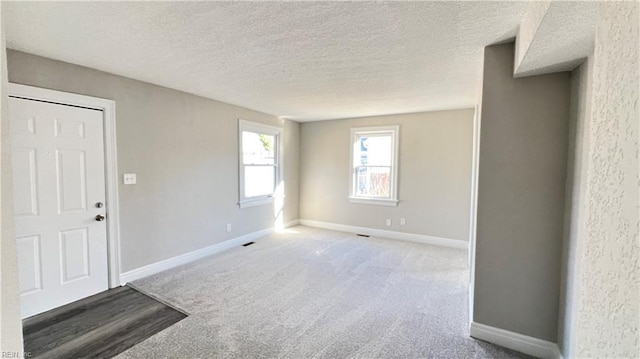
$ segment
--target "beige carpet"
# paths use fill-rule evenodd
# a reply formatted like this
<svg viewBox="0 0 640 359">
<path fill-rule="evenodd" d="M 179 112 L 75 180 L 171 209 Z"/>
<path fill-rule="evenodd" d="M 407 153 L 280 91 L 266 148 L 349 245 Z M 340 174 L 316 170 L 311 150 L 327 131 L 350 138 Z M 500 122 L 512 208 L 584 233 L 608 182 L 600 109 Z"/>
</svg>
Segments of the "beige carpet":
<svg viewBox="0 0 640 359">
<path fill-rule="evenodd" d="M 468 271 L 466 251 L 385 239 L 360 237 L 350 234 L 298 226 L 259 240 L 251 246 L 235 248 L 226 252 L 134 282 L 135 286 L 189 313 L 189 317 L 121 354 L 120 358 L 526 358 L 520 354 L 469 338 L 467 293 Z"/>
</svg>

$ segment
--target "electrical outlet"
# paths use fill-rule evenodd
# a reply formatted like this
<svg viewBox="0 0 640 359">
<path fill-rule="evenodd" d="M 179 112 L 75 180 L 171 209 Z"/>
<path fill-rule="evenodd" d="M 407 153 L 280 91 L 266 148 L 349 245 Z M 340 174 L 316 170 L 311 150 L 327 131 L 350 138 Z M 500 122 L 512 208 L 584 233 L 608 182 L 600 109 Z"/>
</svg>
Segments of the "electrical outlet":
<svg viewBox="0 0 640 359">
<path fill-rule="evenodd" d="M 226 227 L 226 232 L 231 232 L 232 230 L 232 226 L 231 224 L 227 224 Z"/>
<path fill-rule="evenodd" d="M 136 179 L 136 174 L 134 173 L 127 173 L 123 175 L 123 183 L 126 185 L 132 185 L 136 184 L 137 180 Z"/>
<path fill-rule="evenodd" d="M 389 228 L 392 224 L 391 219 L 386 219 L 386 226 L 389 226 Z"/>
<path fill-rule="evenodd" d="M 405 226 L 406 224 L 406 218 L 400 218 L 400 224 L 401 226 Z"/>
</svg>

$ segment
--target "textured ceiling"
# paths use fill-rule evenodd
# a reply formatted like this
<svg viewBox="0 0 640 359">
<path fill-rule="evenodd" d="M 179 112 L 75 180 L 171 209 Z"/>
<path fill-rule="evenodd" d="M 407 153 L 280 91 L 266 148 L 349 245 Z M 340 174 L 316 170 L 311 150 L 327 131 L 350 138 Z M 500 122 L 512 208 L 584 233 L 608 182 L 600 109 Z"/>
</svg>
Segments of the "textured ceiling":
<svg viewBox="0 0 640 359">
<path fill-rule="evenodd" d="M 89 67 L 203 96 L 300 121 L 354 117 L 467 107 L 475 106 L 480 88 L 483 46 L 515 36 L 522 16 L 527 8 L 527 2 L 268 2 L 65 2 L 3 2 L 3 10 L 9 48 Z"/>
</svg>

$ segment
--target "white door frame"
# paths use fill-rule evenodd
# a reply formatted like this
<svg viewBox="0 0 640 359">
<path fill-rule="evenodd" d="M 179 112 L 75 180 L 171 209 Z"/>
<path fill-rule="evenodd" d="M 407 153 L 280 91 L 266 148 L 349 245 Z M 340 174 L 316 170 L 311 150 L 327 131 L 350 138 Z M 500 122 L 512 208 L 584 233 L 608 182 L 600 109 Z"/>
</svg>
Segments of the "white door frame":
<svg viewBox="0 0 640 359">
<path fill-rule="evenodd" d="M 107 231 L 109 288 L 120 286 L 120 249 L 118 183 L 117 162 L 116 129 L 115 101 L 88 96 L 29 86 L 12 83 L 8 83 L 8 96 L 80 107 L 99 110 L 103 111 L 103 118 L 105 161 L 105 173 L 107 213 Z"/>
</svg>

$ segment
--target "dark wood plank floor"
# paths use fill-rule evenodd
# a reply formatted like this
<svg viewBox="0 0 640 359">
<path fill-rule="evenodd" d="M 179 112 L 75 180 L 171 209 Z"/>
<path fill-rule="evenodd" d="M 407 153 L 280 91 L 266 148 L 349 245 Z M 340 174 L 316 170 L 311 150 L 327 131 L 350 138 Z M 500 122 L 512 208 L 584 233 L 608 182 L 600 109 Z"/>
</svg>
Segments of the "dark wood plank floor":
<svg viewBox="0 0 640 359">
<path fill-rule="evenodd" d="M 81 300 L 39 315 L 25 319 L 23 325 L 25 351 L 31 353 L 31 358 L 110 358 L 185 318 L 185 314 L 130 287 L 122 286 Z"/>
</svg>

